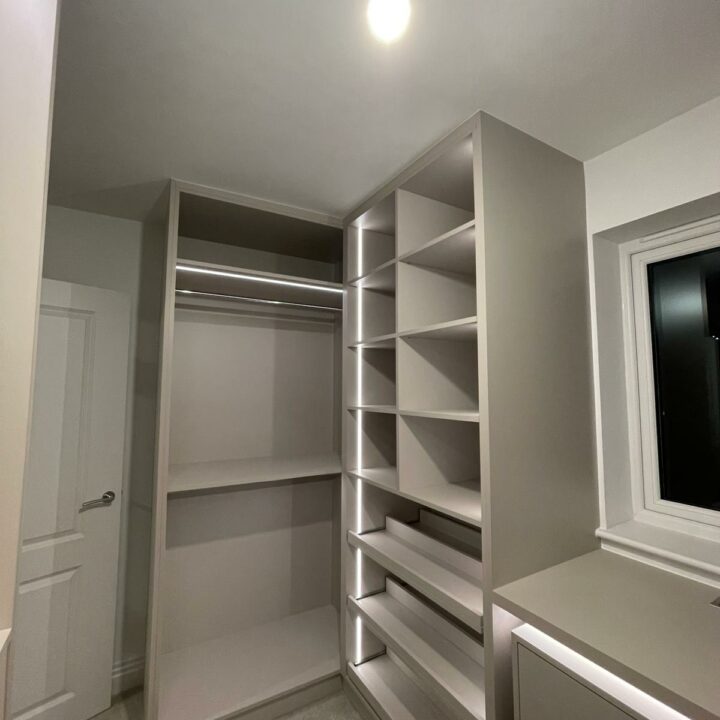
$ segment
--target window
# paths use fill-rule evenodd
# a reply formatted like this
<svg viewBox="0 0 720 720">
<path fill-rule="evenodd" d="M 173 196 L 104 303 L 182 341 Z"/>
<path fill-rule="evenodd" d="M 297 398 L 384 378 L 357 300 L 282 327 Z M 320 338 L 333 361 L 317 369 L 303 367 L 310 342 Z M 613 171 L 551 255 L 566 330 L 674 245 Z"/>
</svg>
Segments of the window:
<svg viewBox="0 0 720 720">
<path fill-rule="evenodd" d="M 628 397 L 637 399 L 637 431 L 634 443 L 637 455 L 635 476 L 636 498 L 641 497 L 641 511 L 661 514 L 720 528 L 720 233 L 713 224 L 714 232 L 667 234 L 646 248 L 640 243 L 628 249 L 628 278 L 626 356 L 631 384 Z"/>
</svg>

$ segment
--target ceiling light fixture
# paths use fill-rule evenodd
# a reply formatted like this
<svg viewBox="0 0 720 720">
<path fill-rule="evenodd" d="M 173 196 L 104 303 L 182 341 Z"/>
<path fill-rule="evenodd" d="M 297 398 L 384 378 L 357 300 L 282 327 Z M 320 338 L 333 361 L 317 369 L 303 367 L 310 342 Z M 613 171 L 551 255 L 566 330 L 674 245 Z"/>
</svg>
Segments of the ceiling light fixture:
<svg viewBox="0 0 720 720">
<path fill-rule="evenodd" d="M 370 29 L 377 39 L 385 43 L 391 43 L 402 36 L 408 25 L 411 13 L 410 0 L 369 0 L 367 8 L 367 16 Z"/>
</svg>

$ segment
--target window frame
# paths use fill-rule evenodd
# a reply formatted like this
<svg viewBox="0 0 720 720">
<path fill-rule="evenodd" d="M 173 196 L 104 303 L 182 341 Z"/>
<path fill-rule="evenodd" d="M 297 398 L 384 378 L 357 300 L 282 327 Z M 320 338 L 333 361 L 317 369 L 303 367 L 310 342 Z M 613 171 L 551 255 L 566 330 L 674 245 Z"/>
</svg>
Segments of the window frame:
<svg viewBox="0 0 720 720">
<path fill-rule="evenodd" d="M 662 499 L 660 486 L 658 440 L 648 274 L 647 269 L 649 264 L 720 247 L 720 219 L 715 218 L 623 244 L 620 248 L 621 258 L 620 268 L 622 289 L 624 349 L 633 511 L 636 520 L 720 542 L 720 512 Z"/>
</svg>

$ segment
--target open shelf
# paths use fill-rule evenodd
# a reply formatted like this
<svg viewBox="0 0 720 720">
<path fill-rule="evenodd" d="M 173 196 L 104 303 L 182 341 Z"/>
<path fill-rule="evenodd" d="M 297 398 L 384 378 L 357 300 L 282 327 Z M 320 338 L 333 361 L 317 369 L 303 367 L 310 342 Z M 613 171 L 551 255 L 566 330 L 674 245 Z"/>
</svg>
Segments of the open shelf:
<svg viewBox="0 0 720 720">
<path fill-rule="evenodd" d="M 456 320 L 438 323 L 431 325 L 402 331 L 398 334 L 402 338 L 414 338 L 431 339 L 455 341 L 477 342 L 477 316 L 471 316 L 466 318 L 461 318 Z"/>
<path fill-rule="evenodd" d="M 250 628 L 234 635 L 227 635 L 160 656 L 160 720 L 225 720 L 290 692 L 298 690 L 338 674 L 340 670 L 337 611 L 330 605 Z"/>
<path fill-rule="evenodd" d="M 449 720 L 448 716 L 437 706 L 421 687 L 418 680 L 405 670 L 388 655 L 384 654 L 358 665 L 348 664 L 348 673 L 365 699 L 381 720 Z"/>
<path fill-rule="evenodd" d="M 479 423 L 479 413 L 475 411 L 455 410 L 416 410 L 402 409 L 397 411 L 402 416 L 444 420 L 458 421 L 462 422 L 475 423 Z"/>
<path fill-rule="evenodd" d="M 356 350 L 353 358 L 356 365 L 349 374 L 347 381 L 348 385 L 348 396 L 354 404 L 390 406 L 395 406 L 397 401 L 396 392 L 396 356 L 392 350 L 385 348 L 363 348 L 361 352 Z"/>
<path fill-rule="evenodd" d="M 353 612 L 362 618 L 363 623 L 377 638 L 394 652 L 417 676 L 433 697 L 451 709 L 454 716 L 468 720 L 479 720 L 484 717 L 485 700 L 484 693 L 483 647 L 479 640 L 445 618 L 389 577 L 386 581 L 386 591 L 358 599 L 348 597 L 348 603 Z"/>
<path fill-rule="evenodd" d="M 388 490 L 397 494 L 403 494 L 398 491 L 398 473 L 396 467 L 376 467 L 372 468 L 365 468 L 347 471 L 352 476 L 382 489 Z"/>
<path fill-rule="evenodd" d="M 397 411 L 396 407 L 391 405 L 371 405 L 352 405 L 348 406 L 348 410 L 355 412 L 360 411 L 371 413 L 379 413 L 396 415 Z"/>
<path fill-rule="evenodd" d="M 380 338 L 394 337 L 396 332 L 396 299 L 394 294 L 373 289 L 348 286 L 346 291 L 347 303 L 347 333 L 346 337 L 350 339 L 348 344 L 357 344 L 374 341 Z"/>
<path fill-rule="evenodd" d="M 190 463 L 170 466 L 168 485 L 168 494 L 199 491 L 248 485 L 263 484 L 303 478 L 332 475 L 341 473 L 340 459 L 336 453 L 301 456 L 266 457 Z"/>
<path fill-rule="evenodd" d="M 474 275 L 452 273 L 401 262 L 398 266 L 398 287 L 397 300 L 398 332 L 402 334 L 409 331 L 415 332 L 419 328 L 427 328 L 470 318 L 477 315 L 476 287 Z"/>
<path fill-rule="evenodd" d="M 391 294 L 395 294 L 396 282 L 396 260 L 393 258 L 360 276 L 350 280 L 348 284 L 365 289 L 375 290 Z"/>
<path fill-rule="evenodd" d="M 482 575 L 482 561 L 439 540 L 431 534 L 415 529 L 423 524 L 409 525 L 387 516 L 385 529 L 360 534 L 349 532 L 349 541 L 352 546 L 358 548 L 372 560 L 413 587 L 435 603 L 477 632 L 482 632 L 483 610 Z"/>
<path fill-rule="evenodd" d="M 189 260 L 178 259 L 176 269 L 176 292 L 181 293 L 224 298 L 245 299 L 284 303 L 322 308 L 341 309 L 343 304 L 343 284 L 294 276 Z"/>
<path fill-rule="evenodd" d="M 354 343 L 349 346 L 354 349 L 375 349 L 394 350 L 396 343 L 396 333 L 392 332 L 385 335 L 371 337 L 359 342 Z"/>
<path fill-rule="evenodd" d="M 401 379 L 398 389 L 398 405 L 402 412 L 411 411 L 450 412 L 458 411 L 476 416 L 478 412 L 478 373 L 477 346 L 473 343 L 412 337 L 403 339 L 398 344 L 398 374 Z"/>
<path fill-rule="evenodd" d="M 398 259 L 404 262 L 445 271 L 469 275 L 475 275 L 475 221 L 471 220 L 429 241 L 418 248 L 405 253 Z"/>
</svg>

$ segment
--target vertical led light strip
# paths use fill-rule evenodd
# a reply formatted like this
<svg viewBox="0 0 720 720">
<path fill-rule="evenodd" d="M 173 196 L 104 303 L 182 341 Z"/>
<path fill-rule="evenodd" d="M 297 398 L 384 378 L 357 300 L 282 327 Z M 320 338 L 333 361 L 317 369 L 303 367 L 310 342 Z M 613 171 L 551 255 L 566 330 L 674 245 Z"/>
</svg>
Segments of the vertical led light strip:
<svg viewBox="0 0 720 720">
<path fill-rule="evenodd" d="M 356 410 L 356 464 L 358 472 L 363 468 L 363 410 Z M 363 400 L 363 384 L 362 371 L 363 351 L 362 347 L 356 347 L 356 406 L 362 406 Z M 362 532 L 363 501 L 363 481 L 356 477 L 356 516 L 355 520 L 356 532 Z M 356 308 L 356 342 L 360 342 L 362 338 L 363 314 L 363 290 L 358 283 L 356 290 L 357 295 Z M 355 564 L 355 595 L 358 599 L 362 594 L 363 557 L 362 552 L 356 548 Z M 360 616 L 355 617 L 355 663 L 359 664 L 363 660 L 362 645 L 362 622 Z M 357 276 L 361 276 L 363 272 L 363 227 L 359 226 L 357 232 Z"/>
</svg>

